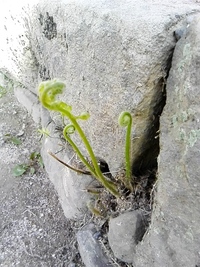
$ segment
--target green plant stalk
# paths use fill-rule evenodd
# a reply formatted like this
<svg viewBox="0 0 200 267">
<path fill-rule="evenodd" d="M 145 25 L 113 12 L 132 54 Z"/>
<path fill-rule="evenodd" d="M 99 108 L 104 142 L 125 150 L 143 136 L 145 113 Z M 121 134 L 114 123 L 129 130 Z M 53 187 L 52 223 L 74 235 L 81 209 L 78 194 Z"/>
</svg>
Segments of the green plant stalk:
<svg viewBox="0 0 200 267">
<path fill-rule="evenodd" d="M 82 154 L 78 148 L 75 144 L 67 134 L 67 133 L 63 131 L 64 135 L 64 136 L 78 155 L 83 162 L 88 168 L 95 177 L 101 182 L 103 186 L 109 190 L 109 192 L 113 194 L 114 196 L 119 197 L 119 194 L 117 190 L 116 185 L 112 182 L 108 181 L 103 175 L 99 167 L 95 156 L 90 144 L 87 139 L 84 133 L 81 128 L 72 114 L 61 108 L 58 109 L 60 110 L 57 110 L 69 118 L 71 122 L 77 131 L 83 142 L 87 150 L 92 162 L 94 169 L 92 167 L 87 161 Z"/>
<path fill-rule="evenodd" d="M 88 162 L 83 155 L 79 149 L 76 145 L 72 140 L 68 134 L 66 130 L 67 125 L 63 130 L 63 133 L 64 137 L 69 143 L 77 154 L 81 160 L 95 177 L 96 175 L 95 170 L 92 165 L 88 163 Z M 87 145 L 87 143 L 88 141 L 79 125 L 74 118 L 70 119 L 73 125 L 81 137 L 82 140 L 86 148 L 87 149 L 90 156 L 92 158 L 88 149 L 88 145 L 90 146 L 89 142 Z"/>
<path fill-rule="evenodd" d="M 87 206 L 89 210 L 90 210 L 92 214 L 98 217 L 103 217 L 100 211 L 91 204 L 93 203 L 88 203 Z"/>
<path fill-rule="evenodd" d="M 125 146 L 125 159 L 126 175 L 126 179 L 125 184 L 128 188 L 132 190 L 131 179 L 132 179 L 131 162 L 131 137 L 132 121 L 132 117 L 130 113 L 126 111 L 125 111 L 121 113 L 118 120 L 119 120 L 119 122 L 120 126 L 125 127 L 127 127 L 126 131 Z"/>
<path fill-rule="evenodd" d="M 77 131 L 85 146 L 92 161 L 92 165 L 89 164 L 84 157 L 78 148 L 75 144 L 67 134 L 65 130 L 66 126 L 63 131 L 65 139 L 67 140 L 78 155 L 83 162 L 88 168 L 91 172 L 102 184 L 110 193 L 117 197 L 121 196 L 120 195 L 115 184 L 104 177 L 98 165 L 96 158 L 92 149 L 84 133 L 81 128 L 77 122 L 77 118 L 81 118 L 82 116 L 76 117 L 70 112 L 72 108 L 65 103 L 60 101 L 56 101 L 55 96 L 62 93 L 65 86 L 65 84 L 54 80 L 52 81 L 44 82 L 40 84 L 39 91 L 39 98 L 44 107 L 50 110 L 58 111 L 69 119 L 74 127 Z"/>
<path fill-rule="evenodd" d="M 131 132 L 132 122 L 132 118 L 131 116 L 130 122 L 127 126 L 126 137 L 125 154 L 126 162 L 126 176 L 128 181 L 130 182 L 131 178 Z"/>
</svg>

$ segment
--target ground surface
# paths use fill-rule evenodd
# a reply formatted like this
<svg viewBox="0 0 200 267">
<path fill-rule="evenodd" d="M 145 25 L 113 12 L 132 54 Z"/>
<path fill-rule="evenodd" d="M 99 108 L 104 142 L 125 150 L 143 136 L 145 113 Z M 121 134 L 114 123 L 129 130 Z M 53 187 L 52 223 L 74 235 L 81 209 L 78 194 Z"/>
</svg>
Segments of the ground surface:
<svg viewBox="0 0 200 267">
<path fill-rule="evenodd" d="M 0 266 L 5 267 L 17 266 L 24 267 L 49 267 L 53 266 L 60 267 L 70 266 L 69 264 L 74 262 L 76 267 L 83 267 L 77 248 L 75 235 L 76 229 L 80 227 L 74 222 L 66 219 L 59 204 L 57 195 L 44 170 L 37 164 L 35 164 L 36 174 L 30 174 L 28 170 L 23 176 L 15 177 L 11 171 L 17 164 L 28 163 L 31 152 L 40 152 L 40 137 L 37 131 L 37 127 L 24 109 L 20 105 L 15 98 L 11 90 L 1 96 L 0 101 L 0 191 L 1 195 L 0 210 Z M 18 145 L 13 144 L 13 138 L 17 137 L 22 143 Z"/>
</svg>

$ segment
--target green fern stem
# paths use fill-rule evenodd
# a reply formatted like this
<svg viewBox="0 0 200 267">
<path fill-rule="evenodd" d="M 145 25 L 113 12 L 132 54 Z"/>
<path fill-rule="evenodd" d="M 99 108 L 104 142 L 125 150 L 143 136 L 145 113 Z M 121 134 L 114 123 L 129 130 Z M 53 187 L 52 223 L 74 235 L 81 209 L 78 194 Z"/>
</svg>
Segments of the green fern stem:
<svg viewBox="0 0 200 267">
<path fill-rule="evenodd" d="M 112 182 L 108 181 L 103 175 L 100 169 L 97 161 L 91 146 L 86 137 L 80 126 L 77 122 L 75 117 L 70 113 L 63 109 L 58 107 L 60 109 L 56 111 L 58 111 L 69 118 L 72 124 L 75 128 L 82 140 L 87 150 L 92 162 L 94 169 L 92 167 L 87 161 L 82 154 L 79 149 L 67 134 L 64 129 L 63 134 L 64 132 L 64 136 L 66 139 L 70 144 L 77 154 L 82 161 L 88 168 L 95 177 L 101 182 L 103 186 L 109 190 L 114 196 L 119 197 L 119 193 L 118 193 L 116 185 Z"/>
<path fill-rule="evenodd" d="M 131 189 L 132 189 L 131 182 L 132 175 L 131 164 L 131 137 L 132 121 L 132 117 L 130 113 L 126 111 L 125 111 L 121 113 L 118 120 L 119 121 L 119 125 L 123 127 L 127 127 L 126 131 L 125 146 L 125 157 L 126 175 L 126 180 L 125 185 Z"/>
<path fill-rule="evenodd" d="M 115 184 L 104 177 L 100 169 L 97 161 L 91 146 L 88 140 L 80 126 L 77 121 L 77 119 L 87 119 L 89 116 L 85 114 L 79 116 L 75 116 L 71 113 L 72 107 L 63 102 L 55 99 L 57 94 L 61 94 L 65 87 L 64 83 L 53 80 L 54 81 L 49 81 L 41 83 L 39 87 L 39 98 L 44 107 L 50 110 L 58 111 L 64 116 L 68 117 L 73 126 L 78 133 L 84 144 L 92 161 L 92 165 L 89 164 L 79 149 L 69 136 L 67 130 L 66 126 L 63 131 L 64 137 L 70 144 L 82 161 L 88 168 L 93 176 L 97 178 L 108 191 L 115 196 L 119 197 L 120 195 Z"/>
</svg>

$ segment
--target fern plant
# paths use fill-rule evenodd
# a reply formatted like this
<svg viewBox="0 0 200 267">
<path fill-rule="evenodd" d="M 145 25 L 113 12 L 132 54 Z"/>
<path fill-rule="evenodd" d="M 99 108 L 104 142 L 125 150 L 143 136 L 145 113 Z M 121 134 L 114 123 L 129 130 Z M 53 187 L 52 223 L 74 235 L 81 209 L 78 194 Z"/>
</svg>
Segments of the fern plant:
<svg viewBox="0 0 200 267">
<path fill-rule="evenodd" d="M 72 147 L 81 160 L 85 165 L 88 169 L 92 176 L 94 176 L 110 193 L 116 197 L 120 197 L 120 193 L 119 193 L 117 185 L 112 181 L 108 180 L 103 174 L 100 169 L 92 148 L 84 132 L 79 124 L 78 120 L 86 120 L 90 117 L 88 113 L 83 113 L 77 116 L 72 113 L 72 107 L 66 103 L 56 99 L 57 95 L 62 94 L 65 88 L 65 83 L 56 80 L 42 82 L 39 86 L 39 99 L 44 107 L 50 110 L 59 112 L 63 117 L 67 117 L 71 124 L 66 125 L 63 130 L 63 134 L 65 139 Z M 88 162 L 78 147 L 70 137 L 75 131 L 77 131 L 90 157 L 92 164 Z"/>
<path fill-rule="evenodd" d="M 132 117 L 130 113 L 126 111 L 123 111 L 120 115 L 118 119 L 119 125 L 128 129 L 126 129 L 125 148 L 125 161 L 126 173 L 126 177 L 124 181 L 123 181 L 125 185 L 129 190 L 133 191 L 132 180 L 131 159 L 131 137 L 132 121 Z"/>
</svg>

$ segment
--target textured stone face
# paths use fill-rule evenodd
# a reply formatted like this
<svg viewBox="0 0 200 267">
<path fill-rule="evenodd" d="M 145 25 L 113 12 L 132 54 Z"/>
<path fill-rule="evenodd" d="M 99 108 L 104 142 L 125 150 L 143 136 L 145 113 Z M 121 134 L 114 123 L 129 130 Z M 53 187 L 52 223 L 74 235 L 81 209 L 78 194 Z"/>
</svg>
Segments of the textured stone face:
<svg viewBox="0 0 200 267">
<path fill-rule="evenodd" d="M 73 106 L 76 114 L 82 111 L 88 111 L 92 116 L 86 125 L 86 133 L 94 148 L 95 153 L 107 161 L 112 171 L 120 168 L 123 164 L 124 152 L 124 130 L 119 127 L 117 121 L 119 114 L 124 110 L 129 110 L 133 116 L 133 161 L 135 169 L 142 163 L 141 168 L 155 164 L 157 142 L 154 138 L 157 119 L 161 111 L 159 106 L 162 101 L 162 87 L 167 70 L 168 60 L 175 44 L 175 39 L 172 32 L 182 20 L 186 9 L 176 9 L 176 5 L 171 9 L 164 8 L 159 5 L 147 5 L 144 0 L 138 5 L 137 1 L 125 2 L 118 1 L 106 3 L 102 1 L 98 1 L 93 4 L 88 1 L 63 1 L 63 5 L 59 6 L 55 13 L 55 6 L 51 4 L 46 5 L 40 4 L 34 13 L 31 22 L 33 26 L 31 30 L 32 43 L 31 45 L 37 60 L 40 79 L 59 78 L 66 82 L 67 88 L 63 99 Z M 176 15 L 179 10 L 180 14 Z"/>
<path fill-rule="evenodd" d="M 21 91 L 31 91 L 36 96 L 36 88 L 40 81 L 54 78 L 58 78 L 66 82 L 67 88 L 62 98 L 73 107 L 74 112 L 79 114 L 83 111 L 88 111 L 91 115 L 90 119 L 82 124 L 89 139 L 96 155 L 104 159 L 108 164 L 111 171 L 119 170 L 124 164 L 124 142 L 125 130 L 118 127 L 118 115 L 125 110 L 130 111 L 133 117 L 132 150 L 133 168 L 135 172 L 145 169 L 148 169 L 157 164 L 158 144 L 158 139 L 155 139 L 159 125 L 159 119 L 165 100 L 164 83 L 169 67 L 170 58 L 176 42 L 174 35 L 174 30 L 183 25 L 187 25 L 193 13 L 199 10 L 199 6 L 195 2 L 178 0 L 168 2 L 167 6 L 157 1 L 150 3 L 143 1 L 94 1 L 69 0 L 59 2 L 41 1 L 33 8 L 24 14 L 23 26 L 24 32 L 15 38 L 8 34 L 8 43 L 17 51 L 11 53 L 16 75 L 21 84 L 16 85 L 15 91 L 21 103 L 26 102 L 26 97 L 21 97 Z M 68 171 L 64 172 L 58 163 L 53 166 L 46 151 L 50 149 L 54 152 L 60 150 L 58 139 L 46 141 L 43 146 L 43 156 L 47 166 L 50 178 L 54 183 L 63 204 L 63 208 L 67 217 L 80 216 L 85 206 L 85 195 L 76 207 L 78 195 L 90 184 L 90 179 L 81 179 L 82 187 L 76 186 L 74 198 L 68 197 L 72 195 L 73 178 L 79 180 L 79 176 Z M 41 111 L 42 127 L 46 127 L 50 120 L 56 122 L 50 125 L 53 132 L 58 125 L 57 114 L 46 115 L 40 108 L 31 94 L 23 93 L 28 99 L 32 98 L 34 103 L 32 108 L 28 105 L 36 120 L 40 120 L 39 112 Z M 68 162 L 73 155 L 68 146 L 64 153 L 57 155 Z M 85 154 L 86 150 L 75 134 L 74 139 Z M 12 45 L 12 39 L 16 40 L 13 47 Z M 55 179 L 55 172 L 59 179 Z M 74 207 L 72 212 L 70 204 Z"/>
<path fill-rule="evenodd" d="M 93 224 L 89 224 L 78 231 L 77 235 L 77 239 L 80 253 L 83 261 L 86 267 L 112 267 L 113 265 L 111 262 L 102 250 L 100 243 L 96 237 L 95 239 L 96 234 L 98 234 Z"/>
<path fill-rule="evenodd" d="M 156 267 L 161 266 L 199 266 L 200 262 L 200 230 L 199 226 L 200 216 L 200 181 L 199 177 L 200 169 L 200 123 L 200 112 L 199 108 L 200 98 L 200 82 L 199 77 L 200 71 L 200 67 L 199 63 L 200 55 L 199 45 L 200 41 L 200 17 L 198 16 L 192 24 L 188 27 L 187 32 L 178 42 L 175 49 L 172 65 L 167 83 L 167 102 L 161 117 L 161 125 L 160 152 L 158 174 L 158 189 L 153 216 L 153 221 L 150 230 L 143 243 L 138 250 L 141 253 L 137 255 L 137 266 L 152 266 Z"/>
<path fill-rule="evenodd" d="M 109 222 L 109 227 L 108 238 L 109 244 L 115 256 L 122 261 L 130 263 L 134 261 L 134 257 L 136 248 L 136 245 L 141 241 L 145 231 L 144 217 L 143 219 L 141 212 L 137 210 L 138 211 L 125 212 L 127 213 L 122 214 L 115 218 L 111 218 Z"/>
</svg>

